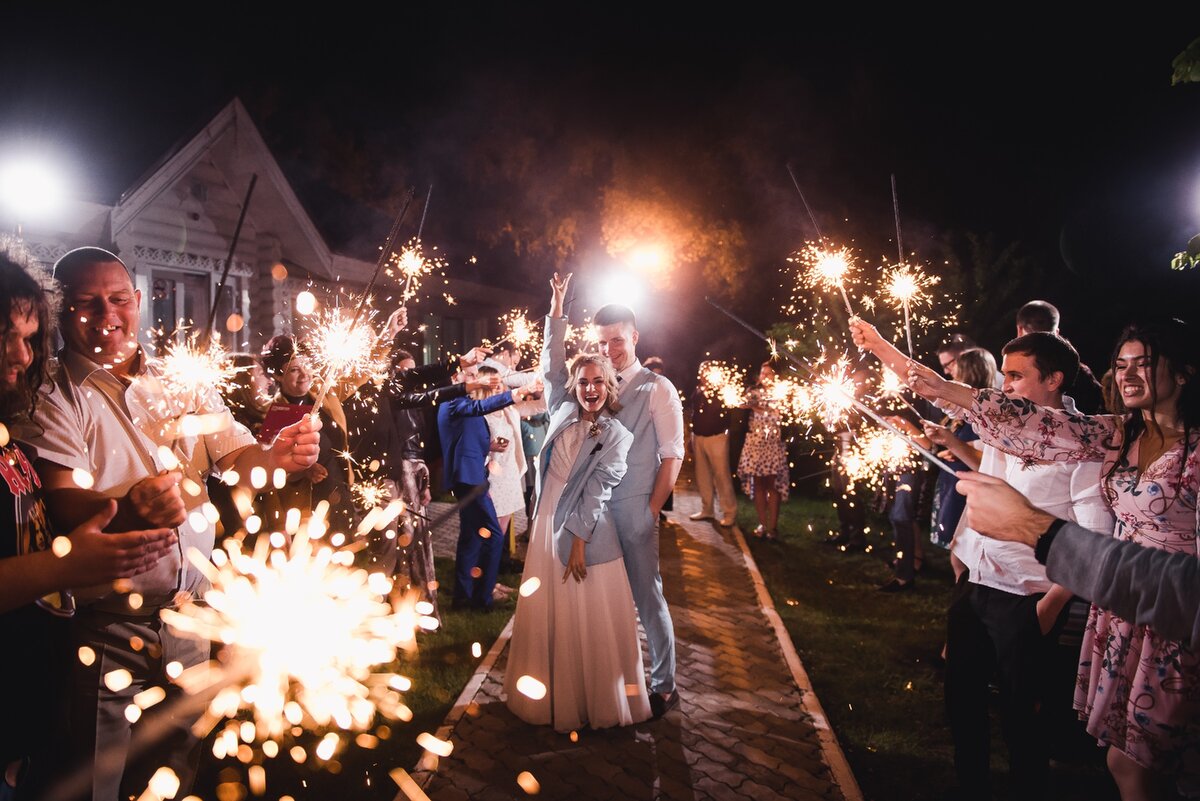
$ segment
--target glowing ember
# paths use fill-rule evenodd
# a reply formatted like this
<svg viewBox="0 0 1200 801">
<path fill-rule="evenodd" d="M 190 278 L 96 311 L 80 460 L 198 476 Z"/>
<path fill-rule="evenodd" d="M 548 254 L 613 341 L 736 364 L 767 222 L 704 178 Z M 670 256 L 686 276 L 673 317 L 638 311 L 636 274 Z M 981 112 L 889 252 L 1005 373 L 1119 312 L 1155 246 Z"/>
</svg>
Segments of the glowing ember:
<svg viewBox="0 0 1200 801">
<path fill-rule="evenodd" d="M 726 407 L 733 408 L 743 406 L 746 401 L 746 389 L 743 376 L 737 368 L 720 361 L 706 361 L 700 376 L 703 392 L 710 397 L 717 396 Z"/>
<path fill-rule="evenodd" d="M 424 253 L 421 240 L 415 238 L 409 241 L 399 254 L 393 254 L 391 265 L 387 270 L 387 275 L 396 277 L 404 282 L 401 296 L 402 302 L 406 303 L 415 297 L 421 286 L 422 281 L 435 273 L 443 274 L 446 265 L 445 260 L 437 256 L 429 256 Z"/>
<path fill-rule="evenodd" d="M 540 784 L 530 771 L 524 771 L 517 775 L 517 783 L 528 795 L 537 795 L 540 791 Z"/>
<path fill-rule="evenodd" d="M 940 281 L 940 277 L 928 275 L 912 265 L 900 264 L 893 269 L 884 281 L 883 289 L 887 297 L 896 304 L 897 308 L 902 308 L 906 305 L 911 307 L 921 303 L 929 303 L 931 299 L 928 289 Z"/>
<path fill-rule="evenodd" d="M 278 740 L 295 726 L 313 730 L 334 725 L 343 730 L 365 730 L 379 713 L 396 718 L 402 706 L 398 693 L 388 685 L 388 674 L 372 673 L 372 667 L 393 662 L 399 648 L 412 649 L 419 620 L 410 597 L 389 606 L 365 570 L 342 566 L 331 549 L 312 542 L 307 528 L 294 535 L 288 552 L 272 549 L 266 538 L 259 538 L 252 554 L 242 553 L 238 540 L 228 540 L 212 563 L 193 548 L 187 558 L 208 577 L 213 587 L 204 596 L 205 605 L 188 602 L 177 611 L 163 610 L 162 619 L 181 634 L 224 644 L 223 659 L 185 670 L 177 681 L 190 696 L 220 686 L 208 707 L 209 724 L 245 712 L 254 720 L 258 739 Z"/>
<path fill-rule="evenodd" d="M 185 340 L 168 343 L 161 357 L 162 385 L 166 393 L 186 406 L 195 407 L 199 396 L 215 390 L 229 389 L 236 373 L 242 369 L 234 365 L 228 353 L 215 336 L 202 346 L 199 333 L 193 331 Z"/>
<path fill-rule="evenodd" d="M 541 332 L 540 327 L 536 322 L 529 320 L 527 310 L 521 309 L 514 309 L 501 316 L 499 320 L 502 332 L 501 339 L 510 341 L 523 351 L 534 353 L 541 351 Z"/>
<path fill-rule="evenodd" d="M 519 588 L 519 594 L 523 597 L 528 597 L 535 593 L 540 587 L 541 582 L 539 578 L 535 576 L 533 576 L 522 583 Z"/>
<path fill-rule="evenodd" d="M 331 385 L 349 376 L 366 376 L 386 372 L 386 366 L 380 354 L 375 353 L 377 337 L 370 324 L 370 320 L 374 313 L 370 310 L 364 311 L 357 325 L 353 325 L 353 316 L 340 309 L 332 309 L 319 314 L 307 342 L 314 365 L 320 372 L 324 381 Z"/>
<path fill-rule="evenodd" d="M 391 493 L 384 479 L 375 479 L 371 480 L 359 480 L 352 486 L 352 494 L 359 507 L 365 511 L 387 506 L 391 500 Z"/>
<path fill-rule="evenodd" d="M 527 675 L 520 676 L 516 683 L 517 690 L 526 696 L 534 700 L 539 700 L 545 697 L 547 690 L 546 685 L 534 677 Z"/>
<path fill-rule="evenodd" d="M 840 463 L 843 471 L 850 483 L 863 484 L 873 488 L 879 488 L 886 477 L 916 466 L 921 460 L 903 438 L 885 429 L 868 429 L 858 435 L 847 453 L 842 456 Z"/>
</svg>

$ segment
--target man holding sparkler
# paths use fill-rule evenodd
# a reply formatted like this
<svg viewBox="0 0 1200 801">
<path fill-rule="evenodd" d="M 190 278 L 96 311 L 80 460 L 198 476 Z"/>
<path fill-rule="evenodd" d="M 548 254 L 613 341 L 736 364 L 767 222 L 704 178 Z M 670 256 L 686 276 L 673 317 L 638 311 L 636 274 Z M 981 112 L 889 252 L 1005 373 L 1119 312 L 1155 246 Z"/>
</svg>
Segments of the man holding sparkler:
<svg viewBox="0 0 1200 801">
<path fill-rule="evenodd" d="M 628 469 L 620 484 L 614 489 L 610 503 L 639 617 L 646 632 L 651 664 L 650 697 L 652 712 L 657 719 L 679 703 L 675 682 L 675 641 L 671 617 L 662 591 L 657 530 L 658 516 L 672 491 L 684 458 L 682 405 L 678 393 L 669 380 L 642 366 L 635 353 L 639 337 L 633 309 L 613 303 L 598 310 L 593 319 L 600 353 L 609 359 L 617 373 L 621 408 L 615 417 L 635 435 L 627 460 Z"/>
<path fill-rule="evenodd" d="M 78 591 L 80 609 L 73 623 L 73 639 L 93 656 L 87 663 L 76 665 L 74 696 L 76 744 L 87 759 L 96 758 L 92 797 L 107 800 L 141 791 L 147 778 L 127 769 L 127 753 L 136 717 L 127 712 L 136 693 L 163 684 L 172 696 L 171 676 L 208 658 L 208 645 L 177 636 L 161 625 L 158 612 L 206 589 L 206 579 L 184 556 L 193 548 L 207 556 L 215 543 L 203 478 L 216 471 L 248 480 L 253 472 L 295 472 L 307 469 L 317 459 L 319 423 L 308 418 L 284 429 L 268 447 L 258 447 L 249 431 L 235 422 L 214 386 L 202 386 L 170 392 L 162 379 L 163 365 L 147 356 L 137 342 L 141 298 L 124 263 L 116 255 L 98 248 L 81 248 L 64 255 L 55 266 L 55 276 L 63 285 L 64 302 L 59 319 L 65 344 L 52 388 L 44 397 L 23 440 L 36 454 L 38 472 L 46 488 L 52 522 L 67 531 L 117 500 L 117 514 L 106 528 L 116 531 L 151 527 L 176 528 L 179 544 L 150 571 L 133 579 L 119 592 L 107 584 Z M 195 773 L 199 743 L 187 728 L 178 728 L 162 741 L 163 753 L 148 755 L 138 768 L 173 768 L 185 793 Z"/>
<path fill-rule="evenodd" d="M 990 792 L 988 684 L 994 672 L 1000 676 L 1002 732 L 1009 748 L 1011 776 L 1021 795 L 1040 798 L 1047 786 L 1048 748 L 1046 733 L 1053 677 L 1051 648 L 1064 624 L 1071 592 L 1049 580 L 1044 567 L 1023 546 L 986 539 L 971 528 L 959 528 L 951 550 L 968 568 L 948 612 L 945 699 L 955 750 L 955 766 L 963 798 L 987 798 Z M 1041 508 L 1094 530 L 1112 531 L 1113 518 L 1100 493 L 1100 464 L 1083 462 L 1030 464 L 988 445 L 979 468 L 981 473 L 1006 479 Z M 1074 378 L 1080 360 L 1073 347 L 1059 336 L 1040 332 L 1012 339 L 1003 349 L 1004 393 L 1044 406 L 1075 411 L 1072 401 L 1062 393 Z M 884 340 L 870 324 L 854 319 L 851 328 L 855 344 L 874 354 L 897 375 L 907 375 L 913 362 Z M 938 434 L 932 427 L 927 432 L 934 438 Z"/>
</svg>

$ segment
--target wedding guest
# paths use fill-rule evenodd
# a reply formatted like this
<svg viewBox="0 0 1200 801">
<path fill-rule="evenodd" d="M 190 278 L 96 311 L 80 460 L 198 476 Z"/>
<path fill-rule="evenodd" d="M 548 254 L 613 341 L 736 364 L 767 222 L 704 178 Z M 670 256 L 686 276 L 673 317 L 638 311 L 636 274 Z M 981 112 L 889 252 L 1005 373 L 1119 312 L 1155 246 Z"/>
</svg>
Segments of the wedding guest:
<svg viewBox="0 0 1200 801">
<path fill-rule="evenodd" d="M 728 412 L 719 395 L 709 389 L 703 379 L 709 362 L 702 362 L 699 369 L 699 381 L 689 400 L 689 406 L 692 413 L 693 457 L 695 462 L 696 482 L 701 502 L 701 510 L 690 516 L 692 520 L 715 519 L 715 500 L 719 497 L 721 510 L 720 526 L 734 525 L 737 507 L 729 460 L 729 421 Z"/>
<path fill-rule="evenodd" d="M 486 612 L 492 610 L 504 539 L 488 489 L 486 458 L 489 453 L 516 446 L 512 443 L 500 444 L 490 436 L 484 415 L 541 392 L 541 383 L 540 378 L 524 386 L 482 399 L 456 398 L 438 406 L 438 426 L 443 452 L 444 479 L 460 503 L 460 533 L 456 550 L 455 569 L 454 607 Z M 474 366 L 463 370 L 469 380 L 475 378 Z"/>
<path fill-rule="evenodd" d="M 751 411 L 749 428 L 739 460 L 738 473 L 744 490 L 753 500 L 759 523 L 752 533 L 757 538 L 777 539 L 777 525 L 780 503 L 786 501 L 789 493 L 790 479 L 786 448 L 782 438 L 781 416 L 771 400 L 771 389 L 777 376 L 770 361 L 761 364 L 758 385 L 748 394 L 747 405 Z"/>
<path fill-rule="evenodd" d="M 1059 329 L 1060 321 L 1060 314 L 1058 309 L 1047 301 L 1035 300 L 1027 303 L 1018 311 L 1016 318 L 1017 335 L 1022 336 L 1028 333 L 1043 332 L 1062 335 Z M 1078 410 L 1085 414 L 1095 414 L 1105 412 L 1105 405 L 1102 387 L 1089 367 L 1081 362 L 1079 373 L 1065 392 L 1073 399 Z"/>
<path fill-rule="evenodd" d="M 948 612 L 945 701 L 955 746 L 955 765 L 961 791 L 968 797 L 985 797 L 990 793 L 988 683 L 998 671 L 1002 700 L 1002 730 L 1009 748 L 1010 772 L 1021 794 L 1039 798 L 1048 788 L 1049 744 L 1045 737 L 1046 677 L 1070 592 L 1046 578 L 1045 569 L 1023 548 L 987 540 L 969 528 L 958 531 L 951 548 L 969 570 L 959 581 L 960 593 Z M 1099 530 L 1111 528 L 1112 517 L 1099 490 L 1099 465 L 1073 462 L 1031 465 L 1026 460 L 1013 458 L 995 447 L 985 447 L 979 470 L 1017 484 L 1044 508 Z M 1078 369 L 1078 354 L 1058 335 L 1034 333 L 1010 341 L 1003 349 L 1004 390 L 972 390 L 955 383 L 970 398 L 972 391 L 990 393 L 1075 413 L 1071 399 L 1062 393 Z M 879 357 L 894 373 L 911 375 L 911 361 L 862 320 L 851 323 L 855 343 Z M 924 366 L 921 371 L 942 385 L 952 385 Z"/>
<path fill-rule="evenodd" d="M 1121 414 L 1089 416 L 1079 415 L 945 382 L 910 365 L 909 382 L 916 391 L 965 408 L 982 439 L 1026 461 L 1077 460 L 1103 465 L 1103 496 L 1117 516 L 1117 538 L 1173 552 L 1196 553 L 1197 508 L 1195 500 L 1200 489 L 1200 403 L 1195 376 L 1200 364 L 1194 332 L 1180 320 L 1161 319 L 1128 326 L 1119 337 L 1111 362 Z M 1075 705 L 1087 723 L 1087 729 L 1107 750 L 1108 765 L 1124 799 L 1158 797 L 1172 780 L 1184 795 L 1200 793 L 1200 768 L 1195 758 L 1200 737 L 1196 687 L 1200 687 L 1200 656 L 1192 646 L 1169 638 L 1093 604 L 1080 659 Z"/>
<path fill-rule="evenodd" d="M 103 532 L 117 511 L 112 501 L 65 536 L 71 547 L 65 553 L 51 548 L 55 535 L 48 522 L 43 488 L 25 450 L 7 434 L 27 422 L 37 406 L 38 394 L 48 380 L 53 313 L 46 293 L 50 280 L 39 272 L 17 244 L 0 238 L 0 425 L 6 432 L 0 451 L 0 626 L 0 637 L 13 651 L 0 667 L 0 797 L 41 798 L 47 783 L 66 768 L 70 760 L 61 747 L 68 736 L 68 706 L 71 666 L 78 659 L 71 645 L 69 617 L 76 611 L 70 590 L 137 576 L 149 571 L 174 547 L 177 535 L 169 528 L 159 528 L 115 534 Z"/>
<path fill-rule="evenodd" d="M 332 531 L 351 535 L 361 517 L 350 490 L 356 478 L 349 448 L 346 413 L 337 391 L 325 393 L 319 415 L 322 424 L 318 459 L 305 471 L 289 476 L 284 487 L 276 487 L 269 497 L 269 531 L 283 531 L 287 509 L 298 508 L 303 518 L 323 500 L 330 504 L 326 518 Z M 276 381 L 278 390 L 259 433 L 259 441 L 270 441 L 279 427 L 310 416 L 320 391 L 316 381 L 316 371 L 303 343 L 288 335 L 276 335 L 265 344 L 261 358 L 265 373 Z"/>
<path fill-rule="evenodd" d="M 523 446 L 518 445 L 521 435 L 521 416 L 515 404 L 487 414 L 485 418 L 492 441 L 505 446 L 500 450 L 494 450 L 488 455 L 489 493 L 495 510 L 500 529 L 505 534 L 505 547 L 511 558 L 511 523 L 513 515 L 524 508 L 524 478 L 528 469 Z M 498 599 L 507 598 L 513 589 L 498 583 L 493 591 L 498 593 Z M 484 364 L 478 370 L 479 376 L 498 375 L 497 371 Z M 503 389 L 498 385 L 487 394 L 499 394 Z M 486 396 L 481 393 L 477 393 L 478 400 Z"/>
<path fill-rule="evenodd" d="M 316 459 L 320 424 L 306 419 L 283 428 L 267 447 L 258 446 L 249 431 L 235 421 L 213 386 L 185 392 L 168 392 L 159 361 L 149 358 L 138 342 L 141 298 L 124 263 L 113 253 L 89 246 L 68 252 L 55 264 L 54 275 L 64 287 L 60 326 L 64 345 L 51 389 L 41 396 L 30 426 L 21 432 L 22 443 L 37 453 L 35 466 L 47 493 L 47 509 L 56 528 L 69 531 L 117 502 L 117 510 L 106 529 L 176 528 L 179 542 L 153 569 L 131 580 L 132 597 L 108 584 L 81 589 L 75 594 L 79 608 L 71 623 L 74 646 L 91 648 L 97 658 L 87 664 L 74 661 L 75 685 L 72 691 L 74 745 L 96 763 L 90 774 L 96 799 L 141 794 L 149 771 L 167 765 L 178 776 L 182 795 L 188 793 L 198 763 L 200 742 L 187 721 L 170 717 L 182 690 L 170 681 L 166 666 L 174 662 L 186 668 L 208 660 L 210 643 L 178 634 L 158 622 L 159 611 L 206 591 L 205 576 L 183 556 L 194 549 L 205 555 L 213 551 L 215 531 L 200 512 L 209 499 L 202 483 L 209 472 L 236 472 L 247 484 L 257 469 L 290 473 L 306 470 Z M 157 716 L 149 713 L 134 724 L 126 715 L 135 695 L 153 686 L 166 687 L 167 698 L 160 708 L 172 725 L 145 759 L 126 761 L 133 731 Z M 203 414 L 209 426 L 198 435 L 180 424 L 184 415 Z M 131 683 L 115 691 L 103 679 L 118 668 L 129 672 Z M 197 492 L 181 492 L 184 477 L 200 488 Z M 91 476 L 90 489 L 80 487 L 80 474 Z"/>
</svg>

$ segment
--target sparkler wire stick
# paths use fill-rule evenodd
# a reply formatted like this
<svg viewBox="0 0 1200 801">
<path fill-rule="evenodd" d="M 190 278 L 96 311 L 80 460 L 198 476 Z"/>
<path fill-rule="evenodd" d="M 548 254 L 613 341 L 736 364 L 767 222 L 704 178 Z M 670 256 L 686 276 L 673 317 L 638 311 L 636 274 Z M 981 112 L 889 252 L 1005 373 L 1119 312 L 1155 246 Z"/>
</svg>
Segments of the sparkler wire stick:
<svg viewBox="0 0 1200 801">
<path fill-rule="evenodd" d="M 892 195 L 898 253 L 898 264 L 904 264 L 904 254 L 901 223 L 898 201 L 898 192 L 895 174 L 893 172 L 891 179 Z M 904 297 L 902 301 L 909 358 L 913 358 L 914 350 L 910 317 L 910 301 L 908 297 Z"/>
<path fill-rule="evenodd" d="M 211 341 L 218 306 L 230 270 L 245 218 L 257 181 L 257 173 L 253 173 L 251 178 L 239 215 L 230 245 L 229 251 L 215 292 L 204 336 L 204 341 Z"/>
<path fill-rule="evenodd" d="M 360 320 L 370 295 L 384 266 L 388 261 L 397 236 L 413 199 L 415 192 L 410 188 L 402 208 L 395 221 L 389 233 L 381 252 L 374 272 L 367 286 L 359 300 L 356 310 L 346 334 L 347 338 L 353 332 Z M 312 415 L 314 419 L 318 416 L 324 400 L 334 383 L 331 366 L 327 371 L 323 384 L 314 404 Z"/>
<path fill-rule="evenodd" d="M 811 222 L 819 240 L 824 239 L 814 214 L 800 186 L 790 163 L 787 163 L 785 166 L 802 201 L 809 216 Z"/>
<path fill-rule="evenodd" d="M 953 476 L 958 475 L 949 464 L 924 447 L 915 442 L 913 438 L 881 416 L 856 398 L 851 396 L 847 398 L 858 411 L 903 440 L 932 464 Z M 708 303 L 745 329 L 763 341 L 770 341 L 766 335 L 732 312 L 711 298 L 705 297 Z M 817 378 L 812 369 L 785 348 L 781 354 L 811 378 Z"/>
<path fill-rule="evenodd" d="M 422 215 L 419 224 L 415 240 L 420 241 L 422 234 L 425 221 L 430 202 L 433 186 L 432 182 L 427 192 L 426 200 L 423 206 Z"/>
</svg>

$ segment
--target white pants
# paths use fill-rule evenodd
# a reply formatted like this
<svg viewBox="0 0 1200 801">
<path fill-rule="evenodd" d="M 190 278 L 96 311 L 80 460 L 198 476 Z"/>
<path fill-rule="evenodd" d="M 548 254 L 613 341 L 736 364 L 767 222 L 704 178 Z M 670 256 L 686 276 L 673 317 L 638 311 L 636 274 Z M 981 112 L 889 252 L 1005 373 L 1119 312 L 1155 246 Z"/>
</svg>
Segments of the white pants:
<svg viewBox="0 0 1200 801">
<path fill-rule="evenodd" d="M 714 485 L 720 500 L 721 512 L 725 519 L 735 517 L 737 507 L 729 459 L 729 437 L 727 432 L 712 436 L 693 436 L 693 446 L 697 487 L 702 503 L 702 512 L 709 515 L 714 514 Z"/>
</svg>

